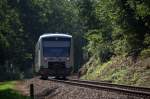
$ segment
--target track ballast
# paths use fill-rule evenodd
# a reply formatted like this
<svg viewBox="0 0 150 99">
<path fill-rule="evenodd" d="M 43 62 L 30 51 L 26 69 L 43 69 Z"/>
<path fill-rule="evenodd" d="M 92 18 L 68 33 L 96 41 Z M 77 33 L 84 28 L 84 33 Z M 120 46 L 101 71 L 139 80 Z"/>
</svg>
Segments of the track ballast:
<svg viewBox="0 0 150 99">
<path fill-rule="evenodd" d="M 64 80 L 56 79 L 52 79 L 52 78 L 48 80 L 56 82 L 64 83 L 77 86 L 89 88 L 100 90 L 103 90 L 113 92 L 118 92 L 119 94 L 122 93 L 120 94 L 125 94 L 137 96 L 142 97 L 145 99 L 150 99 L 150 88 L 140 87 L 131 86 L 123 85 L 114 84 L 105 82 L 91 81 L 86 80 L 70 79 Z"/>
</svg>

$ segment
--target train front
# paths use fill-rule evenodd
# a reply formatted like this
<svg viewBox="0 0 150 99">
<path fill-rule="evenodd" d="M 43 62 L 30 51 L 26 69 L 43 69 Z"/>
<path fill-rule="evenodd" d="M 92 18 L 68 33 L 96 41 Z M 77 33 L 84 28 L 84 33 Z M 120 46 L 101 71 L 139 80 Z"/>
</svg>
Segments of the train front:
<svg viewBox="0 0 150 99">
<path fill-rule="evenodd" d="M 72 70 L 73 61 L 72 57 L 73 59 L 72 50 L 72 37 L 70 36 L 64 36 L 62 35 L 60 36 L 56 35 L 58 36 L 54 36 L 44 37 L 42 38 L 42 42 L 43 56 L 42 54 L 43 58 L 43 67 L 41 68 L 43 75 L 47 77 L 49 75 L 59 77 L 65 77 L 70 74 Z"/>
</svg>

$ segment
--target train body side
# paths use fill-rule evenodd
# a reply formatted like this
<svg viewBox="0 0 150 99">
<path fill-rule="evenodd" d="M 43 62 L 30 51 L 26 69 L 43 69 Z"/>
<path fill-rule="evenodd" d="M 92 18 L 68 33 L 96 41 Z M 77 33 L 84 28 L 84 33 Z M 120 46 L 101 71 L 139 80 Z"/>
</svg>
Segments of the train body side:
<svg viewBox="0 0 150 99">
<path fill-rule="evenodd" d="M 35 71 L 39 73 L 40 73 L 40 75 L 44 77 L 53 76 L 60 76 L 64 77 L 70 75 L 71 71 L 72 73 L 74 61 L 73 60 L 73 40 L 71 35 L 61 34 L 46 34 L 48 35 L 44 35 L 40 36 L 40 37 L 36 45 L 35 52 Z"/>
</svg>

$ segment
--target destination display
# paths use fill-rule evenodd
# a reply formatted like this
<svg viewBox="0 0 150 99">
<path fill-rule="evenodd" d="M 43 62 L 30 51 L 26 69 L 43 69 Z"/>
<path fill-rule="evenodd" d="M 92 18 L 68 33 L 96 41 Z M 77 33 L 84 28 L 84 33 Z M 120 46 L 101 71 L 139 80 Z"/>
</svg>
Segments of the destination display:
<svg viewBox="0 0 150 99">
<path fill-rule="evenodd" d="M 43 47 L 69 47 L 70 45 L 70 41 L 44 41 L 43 43 Z"/>
</svg>

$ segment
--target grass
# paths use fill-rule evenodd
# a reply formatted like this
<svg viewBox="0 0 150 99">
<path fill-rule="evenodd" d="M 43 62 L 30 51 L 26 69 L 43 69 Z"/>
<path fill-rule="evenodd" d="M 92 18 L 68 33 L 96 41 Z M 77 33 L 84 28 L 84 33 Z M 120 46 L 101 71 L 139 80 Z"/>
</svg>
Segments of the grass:
<svg viewBox="0 0 150 99">
<path fill-rule="evenodd" d="M 25 96 L 22 95 L 17 92 L 13 89 L 15 87 L 16 83 L 16 81 L 9 81 L 7 82 L 1 82 L 0 85 L 0 99 L 29 99 L 29 97 Z"/>
<path fill-rule="evenodd" d="M 9 81 L 7 82 L 1 82 L 0 85 L 0 91 L 8 89 L 12 89 L 14 86 L 16 82 L 14 81 Z"/>
</svg>

